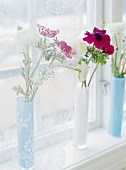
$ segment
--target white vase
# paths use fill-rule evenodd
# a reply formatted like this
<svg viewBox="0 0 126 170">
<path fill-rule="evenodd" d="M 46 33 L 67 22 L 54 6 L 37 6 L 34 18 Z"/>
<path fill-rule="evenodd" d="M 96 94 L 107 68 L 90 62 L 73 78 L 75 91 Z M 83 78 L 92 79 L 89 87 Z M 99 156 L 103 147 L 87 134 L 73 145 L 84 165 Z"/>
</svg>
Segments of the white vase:
<svg viewBox="0 0 126 170">
<path fill-rule="evenodd" d="M 88 110 L 89 96 L 89 92 L 88 87 L 81 87 L 81 83 L 79 82 L 76 87 L 75 89 L 74 100 L 74 120 L 73 137 L 73 144 L 79 149 L 85 149 L 87 146 L 87 137 L 88 121 Z"/>
</svg>

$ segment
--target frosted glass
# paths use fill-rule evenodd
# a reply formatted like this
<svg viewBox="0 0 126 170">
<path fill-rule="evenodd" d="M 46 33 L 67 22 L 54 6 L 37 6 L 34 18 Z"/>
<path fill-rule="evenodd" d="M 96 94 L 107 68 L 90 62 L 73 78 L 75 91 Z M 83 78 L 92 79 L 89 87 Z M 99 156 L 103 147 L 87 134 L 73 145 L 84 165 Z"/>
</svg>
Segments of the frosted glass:
<svg viewBox="0 0 126 170">
<path fill-rule="evenodd" d="M 28 9 L 27 11 L 28 5 L 26 4 L 28 4 L 26 0 L 21 0 L 23 1 L 18 0 L 14 1 L 16 0 L 7 1 L 9 0 L 0 0 L 0 69 L 3 69 L 12 67 L 16 67 L 20 66 L 22 59 L 20 55 L 18 54 L 15 46 L 16 46 L 14 39 L 15 34 L 17 30 L 17 27 L 20 26 L 24 28 L 28 26 Z"/>
</svg>

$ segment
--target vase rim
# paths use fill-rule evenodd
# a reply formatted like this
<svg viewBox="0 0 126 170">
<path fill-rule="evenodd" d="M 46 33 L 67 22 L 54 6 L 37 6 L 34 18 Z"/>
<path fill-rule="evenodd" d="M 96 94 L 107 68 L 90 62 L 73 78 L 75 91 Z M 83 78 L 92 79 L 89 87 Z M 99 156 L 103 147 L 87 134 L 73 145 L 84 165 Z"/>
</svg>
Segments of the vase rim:
<svg viewBox="0 0 126 170">
<path fill-rule="evenodd" d="M 23 96 L 19 96 L 21 97 L 17 97 L 17 101 L 20 102 L 25 102 L 25 101 L 25 97 Z M 25 103 L 32 103 L 34 101 L 29 101 L 27 102 Z"/>
<path fill-rule="evenodd" d="M 125 79 L 125 77 L 116 77 L 113 75 L 112 74 L 112 78 L 119 79 Z"/>
<path fill-rule="evenodd" d="M 79 87 L 81 87 L 81 82 L 78 82 L 76 86 Z M 82 89 L 89 89 L 89 86 L 85 86 L 87 87 L 83 86 Z"/>
</svg>

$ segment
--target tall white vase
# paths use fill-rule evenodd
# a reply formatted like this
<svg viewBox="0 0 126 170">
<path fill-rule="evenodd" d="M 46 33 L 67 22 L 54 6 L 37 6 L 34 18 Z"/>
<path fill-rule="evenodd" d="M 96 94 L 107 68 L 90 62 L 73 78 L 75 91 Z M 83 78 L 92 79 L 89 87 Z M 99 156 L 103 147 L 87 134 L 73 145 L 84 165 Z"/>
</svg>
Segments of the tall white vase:
<svg viewBox="0 0 126 170">
<path fill-rule="evenodd" d="M 89 92 L 88 87 L 81 87 L 81 83 L 79 82 L 76 87 L 75 89 L 74 100 L 74 120 L 73 137 L 73 144 L 79 149 L 85 149 L 87 146 L 87 137 L 88 121 L 88 110 L 89 96 Z"/>
</svg>

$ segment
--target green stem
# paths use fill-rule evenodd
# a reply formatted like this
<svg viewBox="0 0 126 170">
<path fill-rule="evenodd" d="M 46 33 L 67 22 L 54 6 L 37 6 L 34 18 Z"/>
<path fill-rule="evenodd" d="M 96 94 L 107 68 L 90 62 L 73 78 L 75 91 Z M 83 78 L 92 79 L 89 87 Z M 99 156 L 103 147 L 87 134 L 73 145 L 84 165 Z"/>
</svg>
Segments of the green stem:
<svg viewBox="0 0 126 170">
<path fill-rule="evenodd" d="M 125 67 L 124 63 L 123 63 L 122 67 L 121 76 L 123 74 Z"/>
<path fill-rule="evenodd" d="M 95 48 L 94 43 L 93 44 L 91 54 L 90 56 L 87 64 L 89 64 L 90 60 L 91 62 L 93 52 Z"/>
<path fill-rule="evenodd" d="M 39 85 L 38 85 L 35 90 L 34 90 L 32 95 L 30 101 L 32 101 L 39 87 Z M 54 56 L 48 66 L 49 69 L 53 63 L 53 62 L 55 59 L 55 58 Z M 42 76 L 46 75 L 47 71 L 48 70 L 46 70 L 44 75 Z"/>
<path fill-rule="evenodd" d="M 29 82 L 30 78 L 30 64 L 29 59 L 30 61 L 29 52 L 29 48 L 27 48 L 26 51 L 26 57 L 25 55 L 26 59 L 27 61 L 28 59 L 28 64 L 29 65 L 25 64 L 25 68 L 27 71 L 27 78 L 25 79 L 26 81 L 26 96 L 25 97 L 26 101 L 28 101 L 29 95 L 30 86 Z"/>
<path fill-rule="evenodd" d="M 118 45 L 117 38 L 115 34 L 114 38 L 115 36 L 116 49 L 114 60 L 114 75 L 116 75 L 117 62 L 117 57 Z"/>
<path fill-rule="evenodd" d="M 93 42 L 92 51 L 93 52 L 95 47 L 94 44 Z"/>
<path fill-rule="evenodd" d="M 54 61 L 55 60 L 55 56 L 54 56 L 48 66 L 50 68 Z"/>
<path fill-rule="evenodd" d="M 30 101 L 32 101 L 39 87 L 39 85 L 38 85 L 35 90 L 34 90 L 32 95 Z"/>
<path fill-rule="evenodd" d="M 86 87 L 86 80 L 84 82 L 82 81 L 81 86 L 83 89 L 83 86 Z"/>
<path fill-rule="evenodd" d="M 91 60 L 92 59 L 92 55 L 91 54 L 88 61 L 88 65 Z"/>
<path fill-rule="evenodd" d="M 68 68 L 68 69 L 80 72 L 81 71 L 77 68 L 73 68 L 68 66 L 57 65 L 50 68 L 56 67 L 59 67 Z"/>
<path fill-rule="evenodd" d="M 35 66 L 31 74 L 30 78 L 34 78 L 33 77 L 41 61 L 42 57 L 43 56 L 40 56 L 38 61 Z M 43 54 L 44 54 L 44 53 L 43 52 Z"/>
<path fill-rule="evenodd" d="M 85 88 L 86 86 L 86 79 L 84 82 Z"/>
<path fill-rule="evenodd" d="M 84 82 L 81 83 L 81 88 L 83 88 Z"/>
<path fill-rule="evenodd" d="M 88 88 L 90 84 L 96 70 L 97 70 L 99 63 L 100 62 L 98 62 L 95 67 L 93 72 L 89 80 L 88 86 Z"/>
</svg>

